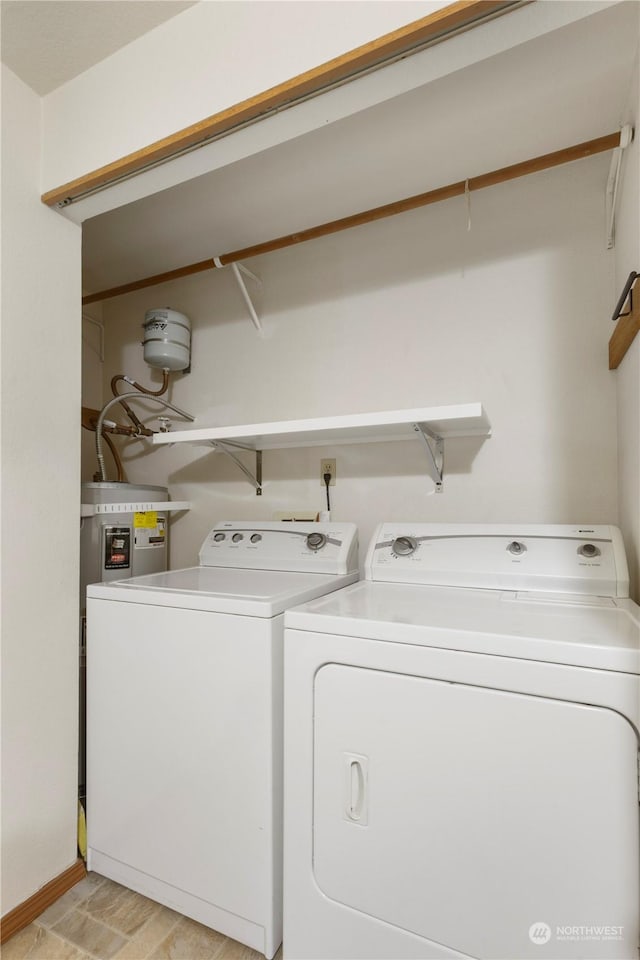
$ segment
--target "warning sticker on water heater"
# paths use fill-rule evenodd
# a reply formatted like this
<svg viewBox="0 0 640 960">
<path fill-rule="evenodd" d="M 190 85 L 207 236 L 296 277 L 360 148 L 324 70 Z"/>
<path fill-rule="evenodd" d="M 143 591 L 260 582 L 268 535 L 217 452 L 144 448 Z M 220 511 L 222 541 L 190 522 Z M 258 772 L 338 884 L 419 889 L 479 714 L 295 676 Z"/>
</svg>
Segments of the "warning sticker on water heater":
<svg viewBox="0 0 640 960">
<path fill-rule="evenodd" d="M 146 511 L 142 512 L 135 512 L 134 517 L 134 528 L 147 528 L 152 529 L 158 527 L 158 516 L 157 511 Z"/>
<path fill-rule="evenodd" d="M 165 531 L 166 519 L 163 517 L 158 517 L 156 511 L 148 511 L 141 513 L 136 513 L 134 517 L 134 545 L 136 549 L 145 548 L 156 548 L 165 546 Z"/>
</svg>

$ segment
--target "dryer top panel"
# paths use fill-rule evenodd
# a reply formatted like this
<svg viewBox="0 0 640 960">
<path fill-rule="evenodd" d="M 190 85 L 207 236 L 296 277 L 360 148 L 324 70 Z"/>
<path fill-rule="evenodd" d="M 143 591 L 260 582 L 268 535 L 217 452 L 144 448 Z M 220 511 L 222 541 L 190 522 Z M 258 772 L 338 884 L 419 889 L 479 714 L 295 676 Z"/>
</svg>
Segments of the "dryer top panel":
<svg viewBox="0 0 640 960">
<path fill-rule="evenodd" d="M 288 610 L 285 615 L 285 629 L 306 639 L 315 635 L 362 639 L 461 652 L 536 661 L 640 675 L 640 607 L 628 599 L 610 599 L 603 605 L 597 598 L 583 597 L 579 603 L 561 594 L 524 595 L 518 592 L 398 583 L 379 583 L 363 580 L 344 589 Z"/>
<path fill-rule="evenodd" d="M 383 523 L 377 529 L 371 542 L 366 561 L 366 579 L 378 581 L 491 589 L 502 589 L 557 594 L 624 598 L 629 596 L 629 576 L 622 538 L 619 529 L 608 525 L 460 524 Z"/>
</svg>

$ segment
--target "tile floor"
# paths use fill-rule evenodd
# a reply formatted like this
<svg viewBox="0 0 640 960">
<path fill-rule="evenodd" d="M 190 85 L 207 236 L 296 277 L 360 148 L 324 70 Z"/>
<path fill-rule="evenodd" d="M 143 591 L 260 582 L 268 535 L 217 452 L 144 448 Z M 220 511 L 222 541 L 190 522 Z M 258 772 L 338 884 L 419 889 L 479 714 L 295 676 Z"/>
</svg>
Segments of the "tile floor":
<svg viewBox="0 0 640 960">
<path fill-rule="evenodd" d="M 94 873 L 90 873 L 27 927 L 2 946 L 2 960 L 148 960 L 263 960 L 262 955 L 251 949 L 109 880 Z M 281 948 L 275 960 L 281 960 Z"/>
</svg>

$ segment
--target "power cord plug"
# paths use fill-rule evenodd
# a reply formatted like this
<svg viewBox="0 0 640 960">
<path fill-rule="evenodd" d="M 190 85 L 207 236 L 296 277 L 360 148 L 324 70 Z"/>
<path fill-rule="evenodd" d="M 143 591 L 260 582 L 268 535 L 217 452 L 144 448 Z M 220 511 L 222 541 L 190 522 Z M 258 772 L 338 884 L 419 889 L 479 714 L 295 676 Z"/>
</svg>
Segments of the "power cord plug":
<svg viewBox="0 0 640 960">
<path fill-rule="evenodd" d="M 323 478 L 326 488 L 327 509 L 329 512 L 331 508 L 330 505 L 330 495 L 329 488 L 332 474 L 329 472 L 323 473 Z"/>
</svg>

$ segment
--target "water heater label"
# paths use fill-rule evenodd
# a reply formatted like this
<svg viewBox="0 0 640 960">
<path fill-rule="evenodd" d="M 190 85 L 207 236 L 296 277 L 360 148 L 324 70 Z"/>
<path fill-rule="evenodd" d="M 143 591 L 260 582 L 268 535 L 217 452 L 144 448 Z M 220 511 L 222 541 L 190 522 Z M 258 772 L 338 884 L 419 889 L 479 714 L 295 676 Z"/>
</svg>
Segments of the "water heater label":
<svg viewBox="0 0 640 960">
<path fill-rule="evenodd" d="M 155 548 L 161 548 L 165 546 L 166 526 L 166 518 L 157 516 L 157 512 L 151 511 L 144 513 L 136 513 L 134 521 L 134 545 L 136 549 Z M 152 526 L 149 522 L 138 524 L 138 517 L 154 517 L 154 522 Z"/>
<path fill-rule="evenodd" d="M 128 569 L 130 566 L 130 555 L 131 529 L 128 527 L 122 527 L 110 526 L 105 528 L 104 533 L 105 554 L 104 557 L 104 567 L 107 570 L 118 569 Z"/>
<path fill-rule="evenodd" d="M 141 528 L 148 528 L 150 529 L 157 528 L 158 524 L 158 516 L 157 511 L 146 511 L 142 512 L 136 512 L 134 515 L 134 526 L 136 529 Z"/>
</svg>

